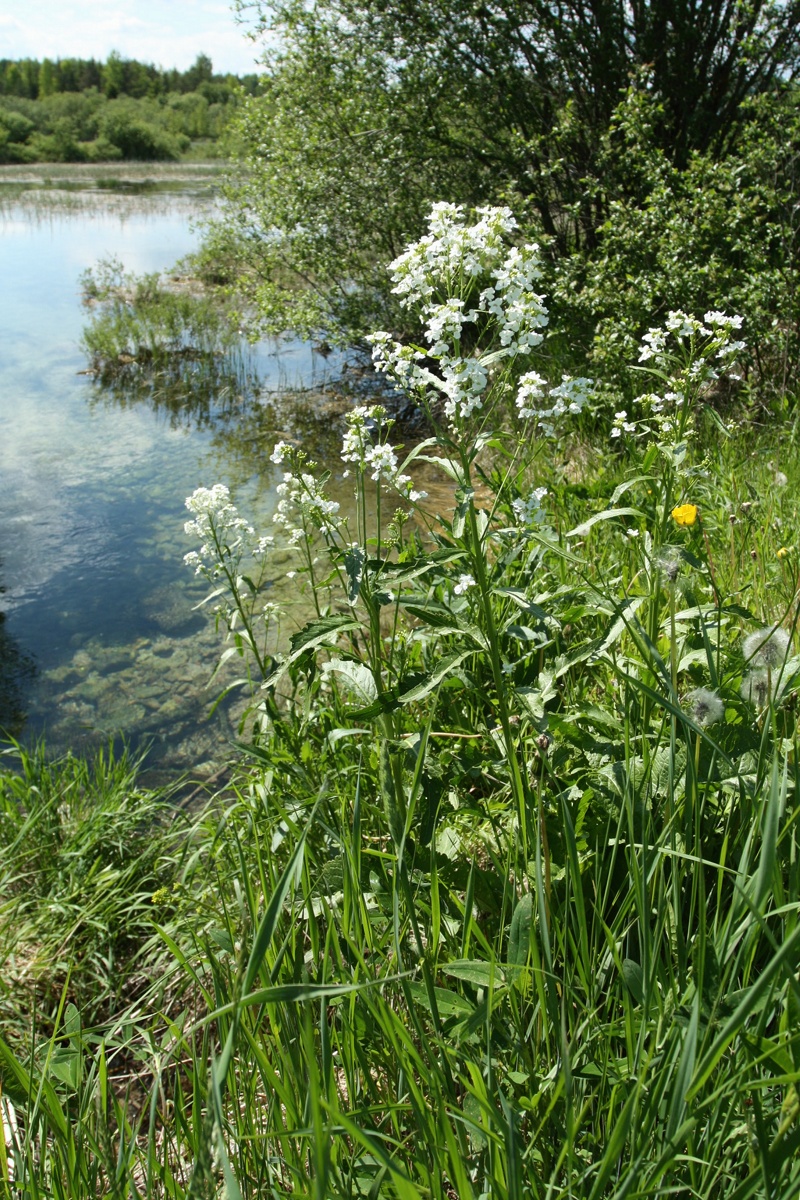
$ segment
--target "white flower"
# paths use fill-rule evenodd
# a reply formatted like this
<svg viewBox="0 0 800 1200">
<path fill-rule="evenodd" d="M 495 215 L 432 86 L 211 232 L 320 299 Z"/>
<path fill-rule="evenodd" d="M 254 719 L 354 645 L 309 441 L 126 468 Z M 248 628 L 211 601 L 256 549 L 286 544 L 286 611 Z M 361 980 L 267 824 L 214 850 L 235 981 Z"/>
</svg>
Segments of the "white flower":
<svg viewBox="0 0 800 1200">
<path fill-rule="evenodd" d="M 548 493 L 547 488 L 541 487 L 531 492 L 527 498 L 518 497 L 513 500 L 511 505 L 518 522 L 525 526 L 540 524 L 546 519 L 546 514 L 541 505 L 541 501 Z"/>
<path fill-rule="evenodd" d="M 627 419 L 628 415 L 626 410 L 621 410 L 615 413 L 614 424 L 611 431 L 611 437 L 617 438 L 621 436 L 623 432 L 633 433 L 636 429 L 636 423 L 632 422 Z"/>
<path fill-rule="evenodd" d="M 473 576 L 465 573 L 460 575 L 458 582 L 454 586 L 454 593 L 458 595 L 465 594 L 467 590 L 475 586 L 476 582 Z"/>
<path fill-rule="evenodd" d="M 740 329 L 743 323 L 743 317 L 738 315 L 729 316 L 719 311 L 710 311 L 705 314 L 703 319 L 706 325 L 731 328 Z"/>
<path fill-rule="evenodd" d="M 521 419 L 526 420 L 538 416 L 537 402 L 544 397 L 548 382 L 534 370 L 521 376 L 516 399 L 516 403 Z"/>
</svg>

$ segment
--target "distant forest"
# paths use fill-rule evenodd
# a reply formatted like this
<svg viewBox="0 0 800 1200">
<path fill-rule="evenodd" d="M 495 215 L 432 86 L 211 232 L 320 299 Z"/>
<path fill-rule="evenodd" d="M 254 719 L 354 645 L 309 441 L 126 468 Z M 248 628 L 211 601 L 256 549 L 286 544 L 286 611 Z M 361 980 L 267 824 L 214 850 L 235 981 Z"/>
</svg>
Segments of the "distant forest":
<svg viewBox="0 0 800 1200">
<path fill-rule="evenodd" d="M 122 160 L 176 160 L 182 158 L 216 157 L 219 152 L 218 141 L 240 99 L 258 89 L 258 75 L 241 76 L 214 74 L 212 60 L 202 53 L 187 71 L 163 69 L 112 53 L 104 63 L 94 59 L 0 60 L 0 163 L 69 162 L 96 162 Z"/>
</svg>

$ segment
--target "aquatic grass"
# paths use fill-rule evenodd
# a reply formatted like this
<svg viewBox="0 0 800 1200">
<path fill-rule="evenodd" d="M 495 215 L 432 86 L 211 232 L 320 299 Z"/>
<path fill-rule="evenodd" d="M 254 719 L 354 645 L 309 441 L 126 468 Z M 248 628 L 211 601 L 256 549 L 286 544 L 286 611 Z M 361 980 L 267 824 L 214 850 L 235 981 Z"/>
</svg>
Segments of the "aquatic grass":
<svg viewBox="0 0 800 1200">
<path fill-rule="evenodd" d="M 237 320 L 219 297 L 208 295 L 203 288 L 189 280 L 172 280 L 169 284 L 156 275 L 135 276 L 125 272 L 118 260 L 109 258 L 100 262 L 82 276 L 84 303 L 91 312 L 82 336 L 82 347 L 90 360 L 93 371 L 108 379 L 126 369 L 145 370 L 179 360 L 206 361 L 241 346 L 241 333 Z"/>
</svg>

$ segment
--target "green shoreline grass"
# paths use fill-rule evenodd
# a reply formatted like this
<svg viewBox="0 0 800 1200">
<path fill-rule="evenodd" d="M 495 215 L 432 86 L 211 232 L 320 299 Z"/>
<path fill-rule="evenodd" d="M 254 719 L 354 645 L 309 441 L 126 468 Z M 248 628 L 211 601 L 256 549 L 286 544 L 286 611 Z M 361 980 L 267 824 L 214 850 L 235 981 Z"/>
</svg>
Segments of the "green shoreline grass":
<svg viewBox="0 0 800 1200">
<path fill-rule="evenodd" d="M 131 763 L 60 764 L 29 754 L 1 778 L 2 1087 L 15 1112 L 17 1145 L 0 1169 L 9 1195 L 453 1197 L 795 1196 L 800 1176 L 800 1066 L 796 727 L 794 691 L 759 715 L 737 694 L 743 670 L 738 632 L 779 621 L 794 631 L 798 548 L 788 545 L 798 487 L 794 429 L 720 441 L 697 482 L 703 529 L 674 530 L 698 565 L 683 560 L 675 585 L 642 585 L 637 546 L 613 520 L 594 526 L 583 552 L 591 587 L 580 599 L 563 562 L 538 563 L 537 576 L 571 654 L 608 628 L 608 618 L 586 597 L 640 594 L 658 617 L 650 651 L 633 624 L 592 667 L 576 665 L 541 700 L 541 713 L 519 737 L 537 806 L 528 888 L 521 888 L 504 768 L 478 679 L 441 691 L 410 714 L 430 746 L 415 817 L 404 839 L 389 836 L 382 758 L 373 735 L 332 736 L 347 718 L 347 699 L 321 695 L 241 766 L 234 783 L 193 818 L 169 819 L 169 798 L 138 792 Z M 626 462 L 597 450 L 580 484 L 538 467 L 556 527 L 575 528 L 625 478 Z M 670 611 L 679 626 L 679 692 L 707 683 L 708 663 L 718 663 L 726 724 L 703 731 L 685 708 L 669 709 L 652 654 L 669 655 Z M 692 615 L 712 563 L 722 625 Z M 412 787 L 420 740 L 405 734 L 404 787 Z"/>
</svg>

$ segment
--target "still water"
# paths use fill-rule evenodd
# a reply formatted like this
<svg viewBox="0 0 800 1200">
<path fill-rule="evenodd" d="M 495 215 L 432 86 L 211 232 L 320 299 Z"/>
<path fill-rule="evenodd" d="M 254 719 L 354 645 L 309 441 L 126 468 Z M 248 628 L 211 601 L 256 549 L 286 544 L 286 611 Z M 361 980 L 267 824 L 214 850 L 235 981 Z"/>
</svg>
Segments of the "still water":
<svg viewBox="0 0 800 1200">
<path fill-rule="evenodd" d="M 242 705 L 233 700 L 208 716 L 216 692 L 207 685 L 221 647 L 210 617 L 195 609 L 205 590 L 181 562 L 191 546 L 183 532 L 185 498 L 196 486 L 228 482 L 244 510 L 267 528 L 273 506 L 275 477 L 267 456 L 276 437 L 290 435 L 316 440 L 334 428 L 343 404 L 334 384 L 342 363 L 291 340 L 264 345 L 229 372 L 176 405 L 160 402 L 158 388 L 108 390 L 81 372 L 87 365 L 79 344 L 86 313 L 81 304 L 79 275 L 103 256 L 113 255 L 134 272 L 166 270 L 198 242 L 191 222 L 208 211 L 211 199 L 184 187 L 139 196 L 109 192 L 4 192 L 0 179 L 0 585 L 0 723 L 29 742 L 44 734 L 51 751 L 84 750 L 108 738 L 124 739 L 136 752 L 147 750 L 147 777 L 154 782 L 187 771 L 199 777 L 210 775 L 227 756 Z M 289 563 L 276 556 L 276 594 L 294 585 L 283 584 Z"/>
</svg>

